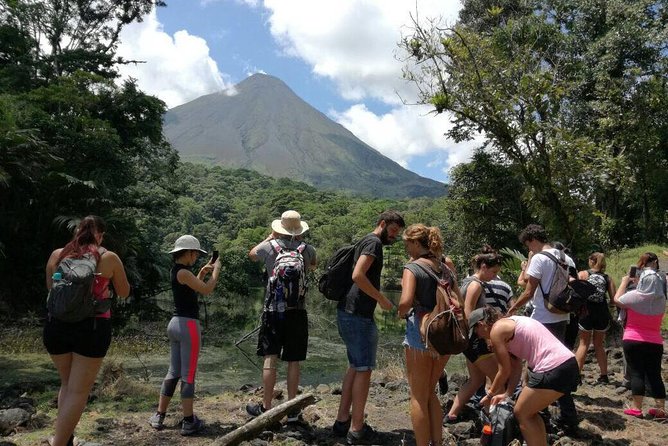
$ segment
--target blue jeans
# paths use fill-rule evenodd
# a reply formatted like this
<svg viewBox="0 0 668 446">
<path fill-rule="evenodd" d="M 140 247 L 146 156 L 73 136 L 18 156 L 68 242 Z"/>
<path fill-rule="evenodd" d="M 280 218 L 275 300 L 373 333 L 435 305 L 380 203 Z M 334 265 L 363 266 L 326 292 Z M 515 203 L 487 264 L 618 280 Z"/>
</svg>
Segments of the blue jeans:
<svg viewBox="0 0 668 446">
<path fill-rule="evenodd" d="M 348 313 L 339 309 L 337 312 L 337 323 L 339 333 L 346 346 L 348 359 L 350 367 L 360 372 L 372 370 L 376 367 L 376 356 L 378 344 L 378 331 L 374 319 L 371 319 Z"/>
</svg>

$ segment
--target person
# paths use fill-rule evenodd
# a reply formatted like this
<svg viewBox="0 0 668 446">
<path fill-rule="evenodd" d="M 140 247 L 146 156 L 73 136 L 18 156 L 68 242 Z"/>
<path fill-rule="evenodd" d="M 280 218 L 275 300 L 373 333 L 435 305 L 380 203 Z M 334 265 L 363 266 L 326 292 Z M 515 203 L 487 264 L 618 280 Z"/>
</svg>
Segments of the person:
<svg viewBox="0 0 668 446">
<path fill-rule="evenodd" d="M 49 441 L 51 446 L 73 446 L 75 428 L 79 421 L 97 375 L 111 342 L 111 318 L 110 310 L 92 317 L 87 318 L 79 322 L 63 322 L 48 314 L 43 333 L 43 342 L 58 372 L 61 384 L 58 396 L 58 410 L 55 427 L 55 435 Z M 130 288 L 122 261 L 114 252 L 105 249 L 101 246 L 107 226 L 101 217 L 90 215 L 81 220 L 71 241 L 62 248 L 57 249 L 52 252 L 46 264 L 46 286 L 49 291 L 53 284 L 53 276 L 62 260 L 68 258 L 78 258 L 91 253 L 97 261 L 93 292 L 94 298 L 100 301 L 110 298 L 109 284 L 112 284 L 116 295 L 121 298 L 126 298 L 130 292 Z"/>
<path fill-rule="evenodd" d="M 632 407 L 625 409 L 624 414 L 639 418 L 643 417 L 643 401 L 647 382 L 651 395 L 655 401 L 655 406 L 649 409 L 648 414 L 657 419 L 666 419 L 665 401 L 666 393 L 661 373 L 661 364 L 663 352 L 663 341 L 661 333 L 661 326 L 666 306 L 666 275 L 659 270 L 658 257 L 652 251 L 640 255 L 637 267 L 641 271 L 638 278 L 625 275 L 614 297 L 614 304 L 626 311 L 626 323 L 623 336 L 623 349 L 631 382 L 632 400 Z M 636 290 L 626 291 L 631 281 L 637 282 Z"/>
<path fill-rule="evenodd" d="M 470 330 L 490 342 L 498 363 L 498 371 L 486 395 L 481 401 L 482 405 L 495 405 L 511 397 L 519 381 L 522 370 L 521 360 L 526 360 L 528 368 L 528 381 L 521 391 L 514 408 L 514 413 L 527 446 L 547 445 L 546 428 L 539 412 L 557 400 L 561 400 L 576 389 L 578 381 L 578 366 L 573 353 L 569 350 L 539 321 L 525 316 L 511 316 L 505 319 L 497 310 L 490 306 L 473 310 L 469 319 Z"/>
<path fill-rule="evenodd" d="M 203 266 L 195 277 L 191 269 L 202 254 L 208 254 L 201 247 L 198 239 L 191 235 L 183 235 L 177 239 L 171 252 L 174 263 L 170 273 L 174 307 L 173 316 L 167 325 L 167 333 L 170 343 L 170 366 L 161 386 L 157 412 L 149 420 L 149 424 L 158 431 L 163 428 L 167 409 L 179 381 L 181 381 L 180 393 L 183 418 L 181 422 L 181 435 L 193 435 L 204 427 L 203 421 L 194 414 L 193 404 L 197 366 L 201 344 L 201 330 L 199 315 L 198 293 L 207 296 L 214 290 L 219 276 L 221 264 L 220 260 L 210 261 Z M 205 281 L 205 277 L 210 273 L 209 279 Z"/>
<path fill-rule="evenodd" d="M 569 315 L 569 319 L 564 337 L 564 343 L 570 351 L 574 351 L 576 343 L 578 339 L 579 327 L 579 314 L 572 312 Z M 553 241 L 552 244 L 555 249 L 563 252 L 565 261 L 568 266 L 568 274 L 571 279 L 574 280 L 578 279 L 578 271 L 575 262 L 571 256 L 570 248 L 567 247 L 562 243 L 558 241 Z"/>
<path fill-rule="evenodd" d="M 609 383 L 607 367 L 607 356 L 604 344 L 606 333 L 610 326 L 612 320 L 606 298 L 606 292 L 611 300 L 615 293 L 615 286 L 613 280 L 605 273 L 606 265 L 605 254 L 598 252 L 593 252 L 588 259 L 589 269 L 578 272 L 579 280 L 586 280 L 593 284 L 597 290 L 595 294 L 588 299 L 587 306 L 587 314 L 579 319 L 579 344 L 575 354 L 581 374 L 582 372 L 587 352 L 593 335 L 593 342 L 596 359 L 601 373 L 596 382 L 605 384 Z"/>
<path fill-rule="evenodd" d="M 453 288 L 453 292 L 458 293 L 455 280 L 448 268 L 441 260 L 443 249 L 443 244 L 440 230 L 436 227 L 428 227 L 422 224 L 413 224 L 404 231 L 403 238 L 406 250 L 412 260 L 404 266 L 402 278 L 402 291 L 398 311 L 399 318 L 406 318 L 406 334 L 403 342 L 405 355 L 407 378 L 410 390 L 410 413 L 417 446 L 437 445 L 441 444 L 443 411 L 434 389 L 450 355 L 439 355 L 429 349 L 421 338 L 420 329 L 422 318 L 433 310 L 436 304 L 437 283 L 428 271 L 447 280 Z"/>
<path fill-rule="evenodd" d="M 504 314 L 508 308 L 508 303 L 497 296 L 490 287 L 489 282 L 498 276 L 503 259 L 497 252 L 486 244 L 472 260 L 471 265 L 474 271 L 473 275 L 463 280 L 461 290 L 464 300 L 464 310 L 467 317 L 476 309 L 489 305 L 497 306 Z M 453 423 L 459 421 L 459 414 L 479 388 L 485 384 L 487 378 L 493 379 L 497 372 L 497 365 L 496 360 L 489 349 L 485 340 L 476 336 L 474 331 L 469 338 L 469 346 L 464 352 L 469 378 L 461 387 L 454 399 L 453 404 L 445 418 L 445 423 Z"/>
<path fill-rule="evenodd" d="M 559 264 L 540 252 L 546 252 L 566 263 L 565 253 L 555 248 L 549 243 L 547 233 L 542 226 L 535 224 L 530 224 L 519 234 L 519 240 L 533 255 L 525 271 L 527 279 L 526 287 L 520 296 L 508 309 L 507 316 L 513 316 L 518 309 L 531 299 L 533 310 L 530 317 L 543 325 L 560 341 L 564 344 L 567 326 L 570 318 L 569 313 L 561 314 L 551 312 L 545 307 L 543 294 L 549 292 Z M 557 419 L 558 426 L 568 431 L 573 430 L 579 423 L 575 406 L 571 396 L 569 392 L 560 398 L 558 404 L 561 413 Z M 579 379 L 579 370 L 575 377 Z"/>
<path fill-rule="evenodd" d="M 278 358 L 287 363 L 287 387 L 289 400 L 296 397 L 300 378 L 300 362 L 306 359 L 308 339 L 308 319 L 305 307 L 306 288 L 304 284 L 293 307 L 282 306 L 272 291 L 272 276 L 276 260 L 281 252 L 300 253 L 303 261 L 303 267 L 310 270 L 316 269 L 317 264 L 316 251 L 312 245 L 303 242 L 303 236 L 309 229 L 307 222 L 301 220 L 301 216 L 296 210 L 284 211 L 280 219 L 273 220 L 270 235 L 250 250 L 249 257 L 254 261 L 263 261 L 269 277 L 265 294 L 265 302 L 258 340 L 257 355 L 263 357 L 263 370 L 262 374 L 263 396 L 261 403 L 248 404 L 246 408 L 248 415 L 258 416 L 271 408 L 277 374 L 276 370 Z M 295 412 L 288 415 L 288 423 L 300 422 L 300 412 Z"/>
<path fill-rule="evenodd" d="M 337 304 L 337 324 L 339 333 L 346 347 L 349 365 L 343 379 L 341 397 L 336 419 L 332 428 L 334 435 L 345 436 L 348 444 L 368 443 L 375 438 L 375 432 L 364 420 L 365 408 L 369 390 L 371 373 L 376 366 L 376 355 L 378 343 L 378 333 L 374 318 L 374 312 L 378 304 L 384 310 L 390 310 L 395 306 L 380 290 L 381 274 L 383 266 L 383 246 L 393 243 L 406 225 L 403 218 L 397 211 L 389 210 L 380 214 L 377 220 L 375 229 L 357 242 L 354 256 L 355 264 L 352 274 L 353 285 L 345 297 Z"/>
</svg>

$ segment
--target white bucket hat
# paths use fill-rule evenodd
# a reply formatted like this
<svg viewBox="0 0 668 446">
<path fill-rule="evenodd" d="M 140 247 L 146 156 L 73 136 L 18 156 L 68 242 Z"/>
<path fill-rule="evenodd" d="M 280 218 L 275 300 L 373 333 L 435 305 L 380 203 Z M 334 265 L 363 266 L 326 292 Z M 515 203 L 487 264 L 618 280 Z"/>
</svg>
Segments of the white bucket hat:
<svg viewBox="0 0 668 446">
<path fill-rule="evenodd" d="M 173 253 L 185 250 L 196 250 L 204 254 L 207 254 L 207 251 L 203 250 L 198 239 L 191 235 L 184 235 L 175 240 L 174 248 L 168 253 Z"/>
<path fill-rule="evenodd" d="M 283 213 L 280 219 L 274 220 L 271 225 L 272 230 L 277 233 L 285 235 L 298 236 L 309 230 L 309 225 L 305 222 L 301 221 L 301 217 L 299 213 L 293 210 L 288 210 Z"/>
</svg>

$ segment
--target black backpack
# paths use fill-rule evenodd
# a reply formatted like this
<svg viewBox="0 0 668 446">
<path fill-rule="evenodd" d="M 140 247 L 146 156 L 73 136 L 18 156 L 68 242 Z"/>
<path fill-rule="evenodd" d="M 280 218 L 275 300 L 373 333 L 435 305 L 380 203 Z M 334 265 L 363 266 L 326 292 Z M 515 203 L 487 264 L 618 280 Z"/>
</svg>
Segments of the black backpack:
<svg viewBox="0 0 668 446">
<path fill-rule="evenodd" d="M 111 299 L 97 300 L 93 294 L 93 287 L 95 279 L 97 266 L 97 258 L 91 253 L 87 253 L 78 258 L 65 258 L 59 264 L 53 277 L 52 285 L 47 298 L 47 305 L 49 316 L 64 322 L 78 322 L 109 310 L 111 306 Z"/>
<path fill-rule="evenodd" d="M 352 274 L 355 261 L 355 252 L 357 244 L 347 245 L 337 250 L 331 257 L 326 266 L 325 271 L 319 279 L 318 284 L 318 289 L 328 300 L 339 301 L 343 300 L 353 285 Z"/>
<path fill-rule="evenodd" d="M 586 305 L 588 297 L 592 294 L 596 292 L 596 287 L 586 280 L 569 280 L 568 266 L 563 259 L 558 259 L 549 252 L 544 251 L 537 253 L 544 255 L 550 259 L 555 263 L 555 270 L 552 277 L 550 287 L 546 292 L 539 281 L 539 285 L 544 298 L 545 307 L 551 312 L 558 314 L 574 313 L 579 314 L 586 311 Z"/>
</svg>

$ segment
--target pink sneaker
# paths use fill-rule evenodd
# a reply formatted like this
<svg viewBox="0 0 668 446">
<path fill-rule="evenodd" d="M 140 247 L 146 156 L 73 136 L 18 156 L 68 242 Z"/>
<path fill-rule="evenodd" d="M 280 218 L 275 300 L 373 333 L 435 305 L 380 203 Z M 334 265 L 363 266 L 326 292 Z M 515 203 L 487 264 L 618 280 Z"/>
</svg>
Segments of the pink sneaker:
<svg viewBox="0 0 668 446">
<path fill-rule="evenodd" d="M 648 414 L 650 415 L 655 419 L 664 419 L 668 418 L 667 414 L 666 413 L 663 409 L 651 408 L 648 410 Z"/>
<path fill-rule="evenodd" d="M 624 414 L 634 417 L 639 418 L 643 418 L 643 414 L 642 411 L 634 408 L 628 408 L 623 411 Z"/>
</svg>

